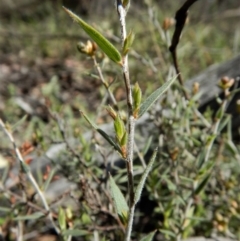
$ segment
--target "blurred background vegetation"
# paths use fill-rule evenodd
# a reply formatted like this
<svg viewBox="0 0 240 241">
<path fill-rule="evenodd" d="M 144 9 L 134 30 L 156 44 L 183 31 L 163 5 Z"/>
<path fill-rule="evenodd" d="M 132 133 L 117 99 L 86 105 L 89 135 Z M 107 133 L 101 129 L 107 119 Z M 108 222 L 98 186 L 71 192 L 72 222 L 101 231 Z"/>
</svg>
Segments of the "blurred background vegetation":
<svg viewBox="0 0 240 241">
<path fill-rule="evenodd" d="M 104 124 L 111 120 L 102 106 L 108 104 L 105 91 L 98 77 L 92 60 L 78 52 L 76 46 L 79 41 L 86 42 L 88 39 L 78 25 L 73 23 L 62 9 L 62 5 L 66 6 L 100 31 L 120 49 L 118 17 L 114 5 L 114 0 L 17 0 L 0 0 L 0 118 L 13 125 L 27 114 L 14 133 L 16 140 L 22 150 L 34 147 L 36 157 L 44 154 L 52 144 L 63 142 L 63 137 L 53 113 L 57 113 L 65 122 L 67 136 L 76 138 L 80 144 L 75 146 L 76 150 L 89 166 L 90 172 L 81 167 L 78 157 L 70 151 L 58 159 L 63 163 L 56 173 L 63 175 L 83 189 L 93 184 L 98 187 L 103 184 L 107 174 L 102 167 L 95 166 L 98 160 L 92 156 L 92 145 L 98 145 L 95 140 L 88 143 L 82 135 L 90 128 L 80 115 L 79 109 L 84 109 L 97 124 Z M 189 179 L 196 177 L 196 171 L 192 166 L 195 159 L 208 137 L 209 128 L 203 127 L 196 121 L 192 109 L 186 109 L 182 101 L 182 96 L 173 89 L 172 98 L 163 100 L 161 105 L 172 111 L 170 116 L 152 120 L 155 129 L 148 132 L 147 140 L 152 135 L 155 142 L 160 142 L 158 134 L 163 136 L 167 144 L 161 160 L 169 160 L 158 164 L 149 180 L 145 194 L 138 208 L 146 215 L 142 222 L 137 222 L 134 229 L 148 232 L 160 227 L 165 230 L 165 237 L 160 236 L 155 240 L 174 240 L 172 236 L 179 227 L 181 212 L 186 207 L 181 198 L 190 190 Z M 228 60 L 240 53 L 240 0 L 202 0 L 196 2 L 191 9 L 178 49 L 179 64 L 184 80 L 186 81 L 211 65 Z M 186 1 L 181 0 L 133 1 L 127 17 L 127 28 L 136 34 L 129 62 L 132 83 L 139 82 L 145 98 L 166 80 L 172 65 L 168 49 L 174 27 L 164 30 L 164 21 L 174 18 L 176 10 Z M 218 163 L 205 193 L 195 197 L 194 204 L 199 204 L 195 213 L 196 217 L 186 229 L 183 237 L 211 235 L 213 229 L 217 234 L 240 238 L 239 165 L 238 143 L 233 143 L 229 132 L 218 138 L 213 148 L 212 159 Z M 85 230 L 92 228 L 96 223 L 92 216 L 97 217 L 99 228 L 106 240 L 121 240 L 118 228 L 109 231 L 105 226 L 116 224 L 115 219 L 103 212 L 94 213 L 99 207 L 88 201 L 97 197 L 81 193 L 78 208 L 82 211 L 76 214 L 77 226 Z M 120 107 L 125 108 L 125 94 L 120 70 L 99 51 L 97 57 L 107 81 L 112 84 L 112 90 Z M 8 141 L 0 131 L 0 153 L 14 167 L 15 161 Z M 10 219 L 0 218 L 0 224 L 6 231 L 11 224 Z M 193 137 L 184 129 L 189 120 L 193 121 Z M 118 172 L 118 183 L 125 183 L 125 174 L 123 170 Z M 102 203 L 108 205 L 109 200 L 96 188 Z M 205 113 L 206 120 L 215 125 L 210 113 Z M 16 201 L 11 202 L 9 201 L 20 213 L 25 211 L 17 208 Z M 177 170 L 180 174 L 180 185 L 176 180 Z M 175 110 L 171 103 L 180 103 Z M 65 160 L 72 160 L 71 164 L 63 164 Z M 228 175 L 223 175 L 223 169 L 228 169 Z M 90 240 L 90 236 L 85 236 L 82 240 Z M 44 183 L 45 179 L 39 177 L 40 183 Z M 79 173 L 83 174 L 83 178 L 79 181 Z M 28 223 L 31 228 L 39 226 Z M 7 199 L 1 192 L 1 199 Z M 100 180 L 98 183 L 92 173 Z M 151 207 L 147 209 L 144 201 Z M 50 172 L 45 170 L 47 177 Z M 135 240 L 139 240 L 136 233 Z M 163 174 L 160 180 L 159 173 Z M 82 206 L 82 200 L 86 201 Z"/>
<path fill-rule="evenodd" d="M 26 112 L 32 116 L 36 116 L 45 121 L 49 119 L 43 104 L 46 100 L 53 110 L 60 110 L 66 116 L 72 113 L 69 121 L 74 122 L 73 117 L 78 121 L 79 114 L 78 109 L 84 107 L 92 112 L 96 111 L 99 102 L 103 98 L 104 89 L 95 75 L 93 62 L 76 51 L 76 45 L 79 41 L 86 42 L 88 38 L 81 29 L 68 18 L 62 9 L 62 5 L 68 7 L 94 26 L 120 48 L 119 40 L 120 32 L 118 25 L 118 18 L 114 6 L 114 1 L 81 0 L 77 1 L 63 0 L 40 1 L 34 0 L 21 0 L 17 2 L 6 0 L 1 0 L 0 19 L 0 62 L 1 66 L 0 77 L 1 84 L 0 89 L 0 117 L 12 123 L 16 122 L 26 111 L 23 106 L 26 102 L 31 108 Z M 235 0 L 224 1 L 216 0 L 200 0 L 191 8 L 188 21 L 178 48 L 179 63 L 184 80 L 189 79 L 212 64 L 228 60 L 239 53 L 240 43 L 239 2 Z M 171 62 L 168 47 L 174 28 L 173 27 L 164 32 L 162 28 L 165 19 L 174 18 L 176 11 L 184 1 L 132 1 L 132 6 L 128 15 L 128 30 L 134 30 L 136 37 L 130 59 L 131 77 L 132 82 L 139 82 L 143 91 L 146 96 L 161 83 L 166 80 Z M 118 101 L 124 100 L 124 92 L 122 83 L 114 80 L 121 79 L 120 71 L 110 62 L 104 61 L 104 70 L 107 74 L 109 83 L 115 81 L 113 90 Z M 12 97 L 20 97 L 22 101 L 12 101 Z M 97 122 L 103 122 L 101 113 Z M 52 92 L 51 97 L 45 97 Z"/>
<path fill-rule="evenodd" d="M 119 47 L 119 36 L 118 17 L 115 11 L 114 2 L 92 0 L 87 1 L 53 0 L 45 1 L 23 0 L 16 2 L 5 0 L 1 0 L 0 19 L 0 60 L 3 64 L 2 69 L 0 94 L 7 95 L 11 83 L 21 88 L 16 90 L 18 94 L 26 93 L 49 81 L 53 75 L 57 75 L 61 90 L 69 89 L 70 85 L 75 85 L 75 89 L 78 93 L 91 102 L 90 107 L 94 106 L 97 95 L 95 85 L 100 84 L 94 78 L 90 77 L 87 68 L 92 63 L 77 52 L 75 47 L 78 41 L 84 42 L 88 39 L 78 26 L 69 20 L 62 9 L 62 5 L 68 7 L 102 32 L 114 43 Z M 235 0 L 223 1 L 211 0 L 197 1 L 190 11 L 188 22 L 178 49 L 179 62 L 185 81 L 212 64 L 228 60 L 237 54 L 240 48 L 239 17 L 239 3 Z M 169 54 L 167 49 L 174 27 L 165 34 L 159 30 L 166 18 L 174 18 L 176 11 L 184 1 L 160 1 L 133 1 L 128 18 L 128 30 L 133 29 L 136 35 L 136 39 L 132 53 L 134 59 L 130 61 L 132 82 L 138 81 L 142 84 L 142 88 L 148 93 L 158 85 L 161 81 L 165 79 L 169 69 Z M 107 71 L 112 71 L 111 63 L 106 65 Z M 3 116 L 4 104 L 0 108 L 0 115 Z M 120 89 L 117 97 L 122 98 Z M 83 94 L 91 92 L 91 97 Z M 87 81 L 82 80 L 84 74 L 87 79 Z M 115 78 L 115 71 L 111 77 Z M 20 71 L 23 66 L 27 67 Z"/>
</svg>

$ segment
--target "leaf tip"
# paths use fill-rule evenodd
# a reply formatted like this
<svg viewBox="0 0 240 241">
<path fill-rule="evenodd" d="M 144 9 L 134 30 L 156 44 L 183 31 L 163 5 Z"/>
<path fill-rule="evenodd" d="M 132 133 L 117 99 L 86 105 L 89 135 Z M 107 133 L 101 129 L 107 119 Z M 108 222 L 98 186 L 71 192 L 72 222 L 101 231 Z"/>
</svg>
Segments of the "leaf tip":
<svg viewBox="0 0 240 241">
<path fill-rule="evenodd" d="M 64 6 L 62 6 L 63 10 L 67 12 L 68 14 L 69 10 Z"/>
</svg>

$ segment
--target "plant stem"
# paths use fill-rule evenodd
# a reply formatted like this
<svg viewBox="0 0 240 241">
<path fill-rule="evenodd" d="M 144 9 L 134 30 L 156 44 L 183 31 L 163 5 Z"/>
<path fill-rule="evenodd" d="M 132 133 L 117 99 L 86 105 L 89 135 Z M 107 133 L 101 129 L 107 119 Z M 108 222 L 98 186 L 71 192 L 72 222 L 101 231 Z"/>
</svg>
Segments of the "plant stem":
<svg viewBox="0 0 240 241">
<path fill-rule="evenodd" d="M 15 153 L 20 164 L 27 176 L 33 186 L 38 194 L 42 202 L 44 207 L 48 214 L 48 217 L 56 232 L 59 233 L 61 233 L 60 232 L 57 226 L 55 225 L 51 211 L 43 193 L 38 185 L 29 168 L 25 163 L 23 158 L 21 154 L 9 129 L 3 122 L 0 118 L 0 126 L 1 126 L 11 142 L 13 146 Z"/>
<path fill-rule="evenodd" d="M 94 64 L 97 70 L 99 77 L 105 88 L 106 89 L 109 96 L 113 104 L 115 109 L 118 110 L 118 107 L 117 102 L 115 98 L 109 88 L 109 85 L 105 80 L 103 76 L 102 71 L 96 59 L 96 58 L 95 54 L 92 58 L 94 62 Z"/>
<path fill-rule="evenodd" d="M 133 115 L 133 103 L 131 85 L 129 73 L 128 60 L 128 56 L 127 54 L 123 56 L 122 57 L 122 68 L 124 81 L 127 95 L 128 117 L 128 133 L 127 152 L 126 161 L 128 177 L 128 181 L 129 203 L 129 211 L 127 227 L 125 235 L 125 241 L 130 241 L 134 216 L 135 207 L 134 200 L 134 189 L 133 166 L 133 157 L 134 143 L 135 123 L 136 121 Z M 121 36 L 122 48 L 127 35 L 125 18 L 126 16 L 126 11 L 122 5 L 122 1 L 118 0 L 116 1 L 117 5 L 117 9 L 119 17 L 120 24 L 121 26 Z"/>
<path fill-rule="evenodd" d="M 131 239 L 132 228 L 133 224 L 134 216 L 135 208 L 135 204 L 131 204 L 133 205 L 129 207 L 128 219 L 127 228 L 125 235 L 125 241 L 130 241 Z"/>
<path fill-rule="evenodd" d="M 213 144 L 217 136 L 220 123 L 222 119 L 223 114 L 220 117 L 216 117 L 218 118 L 215 123 L 212 135 L 213 135 L 213 137 L 208 145 L 207 144 L 207 149 L 206 154 L 204 159 L 204 163 L 206 163 L 209 159 L 210 153 L 212 149 Z M 227 103 L 228 103 L 227 99 L 224 99 L 221 107 L 219 108 L 221 108 L 221 112 L 224 113 L 224 112 L 226 109 Z"/>
</svg>

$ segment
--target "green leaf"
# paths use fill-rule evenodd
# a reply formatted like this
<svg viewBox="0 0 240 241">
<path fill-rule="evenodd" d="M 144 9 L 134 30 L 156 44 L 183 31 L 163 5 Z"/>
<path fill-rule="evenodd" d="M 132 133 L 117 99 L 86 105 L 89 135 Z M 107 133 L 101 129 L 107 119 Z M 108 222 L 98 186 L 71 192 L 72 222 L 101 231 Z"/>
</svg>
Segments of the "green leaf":
<svg viewBox="0 0 240 241">
<path fill-rule="evenodd" d="M 66 229 L 66 220 L 65 211 L 61 208 L 60 207 L 58 214 L 58 221 L 61 231 L 67 230 Z"/>
<path fill-rule="evenodd" d="M 115 210 L 116 208 L 117 213 L 124 224 L 126 224 L 128 216 L 128 213 L 129 209 L 126 201 L 121 191 L 117 185 L 116 184 L 114 180 L 110 174 L 110 190 L 111 194 L 114 204 Z"/>
<path fill-rule="evenodd" d="M 192 178 L 187 177 L 180 175 L 179 174 L 179 178 L 185 182 L 187 182 L 192 184 L 194 181 Z"/>
<path fill-rule="evenodd" d="M 160 229 L 159 231 L 167 236 L 169 236 L 175 238 L 176 238 L 176 234 L 172 231 L 165 229 Z"/>
<path fill-rule="evenodd" d="M 27 117 L 27 115 L 24 115 L 19 121 L 12 126 L 11 127 L 12 132 L 18 128 L 18 127 L 24 123 Z"/>
<path fill-rule="evenodd" d="M 230 115 L 226 115 L 224 119 L 223 117 L 222 119 L 219 126 L 217 131 L 218 131 L 219 134 L 228 124 L 228 123 L 232 121 L 232 116 Z"/>
<path fill-rule="evenodd" d="M 46 191 L 48 189 L 49 185 L 53 178 L 56 172 L 56 170 L 55 169 L 51 169 L 50 173 L 48 175 L 47 179 L 44 183 L 44 185 L 42 189 L 44 191 Z"/>
<path fill-rule="evenodd" d="M 122 50 L 123 56 L 127 55 L 131 47 L 134 40 L 135 36 L 131 30 L 130 32 L 124 41 L 123 52 Z"/>
<path fill-rule="evenodd" d="M 122 60 L 121 55 L 117 49 L 99 32 L 94 28 L 88 24 L 67 8 L 63 7 L 65 11 L 69 14 L 72 19 L 78 23 L 87 34 L 91 37 L 93 41 L 95 41 L 101 50 L 113 61 L 120 64 Z"/>
<path fill-rule="evenodd" d="M 130 0 L 123 0 L 122 3 L 123 7 L 128 9 L 130 4 Z"/>
<path fill-rule="evenodd" d="M 175 77 L 165 83 L 159 88 L 152 93 L 142 104 L 140 107 L 139 113 L 139 117 L 140 117 L 151 107 L 164 92 L 172 85 L 175 80 L 176 80 L 177 76 L 175 76 Z"/>
<path fill-rule="evenodd" d="M 183 224 L 181 228 L 183 229 L 181 230 L 185 230 L 191 223 L 195 208 L 195 206 L 191 206 L 187 211 L 186 216 L 184 220 Z"/>
<path fill-rule="evenodd" d="M 73 229 L 69 229 L 64 231 L 63 230 L 62 234 L 68 236 L 84 236 L 90 234 L 88 231 L 84 230 Z"/>
<path fill-rule="evenodd" d="M 85 113 L 80 110 L 81 113 L 86 120 L 91 126 L 93 128 L 97 131 L 98 131 L 99 135 L 100 133 L 104 139 L 107 140 L 110 145 L 117 151 L 121 154 L 122 154 L 121 148 L 119 146 L 108 134 L 101 129 L 99 128 L 93 123 L 92 122 Z"/>
<path fill-rule="evenodd" d="M 238 150 L 236 146 L 231 139 L 229 140 L 227 140 L 225 144 L 226 144 L 227 151 L 228 150 L 232 153 L 230 154 L 236 157 L 240 154 L 238 154 Z"/>
<path fill-rule="evenodd" d="M 126 145 L 127 143 L 128 136 L 126 130 L 122 138 L 120 143 L 121 147 Z"/>
<path fill-rule="evenodd" d="M 215 117 L 217 120 L 223 119 L 222 118 L 225 112 L 225 110 L 226 109 L 222 108 L 222 105 L 218 110 Z"/>
<path fill-rule="evenodd" d="M 19 216 L 15 218 L 14 219 L 14 220 L 19 221 L 29 220 L 33 220 L 38 219 L 45 216 L 42 212 L 38 212 L 34 213 L 30 215 L 23 216 Z"/>
<path fill-rule="evenodd" d="M 105 140 L 107 140 L 110 145 L 117 151 L 121 154 L 122 154 L 122 151 L 118 144 L 114 141 L 112 137 L 110 137 L 107 133 L 102 130 L 98 128 L 96 130 L 103 136 Z"/>
<path fill-rule="evenodd" d="M 115 120 L 114 121 L 114 127 L 116 135 L 116 136 L 119 141 L 120 142 L 123 137 L 125 132 L 126 132 L 125 129 L 124 123 L 119 114 L 118 114 Z"/>
<path fill-rule="evenodd" d="M 134 113 L 137 117 L 138 116 L 139 108 L 141 103 L 142 97 L 142 92 L 137 82 L 136 83 L 133 89 L 133 93 L 134 107 Z"/>
<path fill-rule="evenodd" d="M 157 149 L 156 149 L 153 154 L 150 161 L 147 166 L 142 176 L 135 192 L 134 200 L 135 204 L 138 202 L 141 196 L 142 191 L 146 181 L 146 179 L 152 167 L 155 160 L 156 159 Z"/>
<path fill-rule="evenodd" d="M 201 169 L 198 170 L 198 177 L 197 175 L 198 179 L 199 179 L 203 177 L 205 177 L 205 176 L 207 173 L 212 171 L 212 169 L 215 165 L 215 161 L 213 160 L 210 161 L 206 163 L 203 164 L 205 165 L 202 165 Z"/>
<path fill-rule="evenodd" d="M 170 191 L 176 191 L 177 189 L 177 187 L 167 176 L 166 179 L 164 179 L 167 184 L 168 187 Z"/>
<path fill-rule="evenodd" d="M 194 192 L 196 196 L 197 195 L 204 189 L 204 188 L 208 182 L 209 179 L 211 175 L 211 172 L 209 172 L 204 178 L 198 186 Z"/>
<path fill-rule="evenodd" d="M 150 147 L 152 143 L 153 137 L 154 136 L 150 136 L 146 142 L 145 147 L 144 145 L 143 151 L 142 151 L 144 155 L 146 154 Z"/>
<path fill-rule="evenodd" d="M 27 174 L 28 173 L 30 172 L 30 168 L 29 167 L 26 163 L 22 162 L 20 164 L 23 172 Z"/>
<path fill-rule="evenodd" d="M 152 241 L 153 238 L 156 232 L 156 230 L 152 232 L 140 239 L 142 240 L 139 241 Z"/>
<path fill-rule="evenodd" d="M 0 212 L 9 212 L 13 209 L 5 207 L 0 207 Z"/>
</svg>

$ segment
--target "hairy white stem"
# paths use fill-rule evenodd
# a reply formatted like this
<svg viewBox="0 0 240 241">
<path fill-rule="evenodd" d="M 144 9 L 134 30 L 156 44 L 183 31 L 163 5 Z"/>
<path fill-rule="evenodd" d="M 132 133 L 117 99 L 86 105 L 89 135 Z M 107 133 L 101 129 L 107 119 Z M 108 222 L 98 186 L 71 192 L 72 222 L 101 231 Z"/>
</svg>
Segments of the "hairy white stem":
<svg viewBox="0 0 240 241">
<path fill-rule="evenodd" d="M 127 54 L 122 57 L 122 68 L 124 81 L 127 94 L 128 116 L 128 133 L 127 152 L 126 159 L 128 178 L 129 205 L 129 211 L 127 227 L 125 235 L 125 241 L 130 241 L 131 239 L 132 228 L 134 216 L 135 207 L 134 198 L 134 189 L 133 166 L 133 157 L 134 143 L 135 127 L 135 123 L 136 121 L 134 116 L 133 115 L 133 102 L 131 86 L 130 78 L 129 73 L 128 59 L 128 55 Z M 126 17 L 126 11 L 123 6 L 121 1 L 117 0 L 117 10 L 119 15 L 119 19 L 121 27 L 121 37 L 122 47 L 124 46 L 124 42 L 127 36 L 125 17 Z"/>
</svg>

